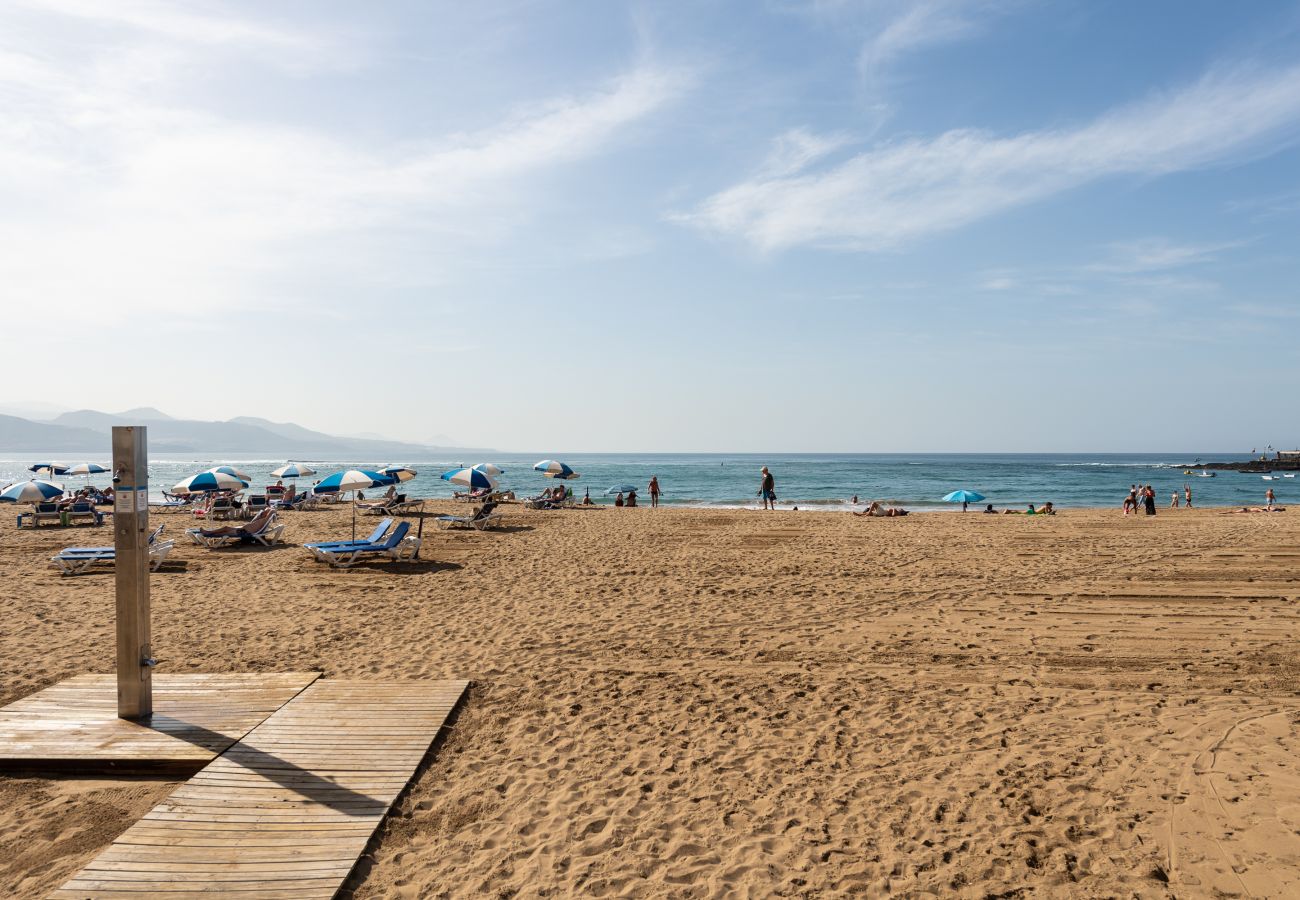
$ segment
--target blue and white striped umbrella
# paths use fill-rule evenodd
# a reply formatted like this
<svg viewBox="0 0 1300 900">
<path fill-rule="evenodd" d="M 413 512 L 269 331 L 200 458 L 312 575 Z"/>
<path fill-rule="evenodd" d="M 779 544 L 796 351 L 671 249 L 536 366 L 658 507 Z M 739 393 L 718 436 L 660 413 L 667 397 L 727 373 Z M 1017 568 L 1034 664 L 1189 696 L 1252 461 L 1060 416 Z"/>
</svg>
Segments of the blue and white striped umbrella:
<svg viewBox="0 0 1300 900">
<path fill-rule="evenodd" d="M 409 467 L 400 465 L 391 465 L 378 470 L 382 474 L 391 476 L 400 482 L 405 482 L 415 478 L 418 473 Z"/>
<path fill-rule="evenodd" d="M 374 487 L 392 484 L 396 482 L 396 478 L 375 471 L 354 469 L 335 473 L 327 477 L 314 486 L 313 491 L 317 493 L 328 493 L 343 492 L 369 489 Z"/>
<path fill-rule="evenodd" d="M 252 481 L 251 476 L 231 466 L 225 465 L 211 468 L 206 472 L 230 475 L 247 483 Z"/>
<path fill-rule="evenodd" d="M 213 471 L 206 471 L 195 475 L 178 483 L 173 487 L 172 493 L 179 494 L 199 493 L 221 491 L 238 491 L 248 487 L 248 482 L 234 475 L 223 472 Z"/>
<path fill-rule="evenodd" d="M 505 471 L 492 463 L 480 463 L 471 467 L 491 477 L 497 477 L 506 473 Z"/>
<path fill-rule="evenodd" d="M 543 460 L 534 465 L 534 470 L 541 472 L 544 476 L 564 480 L 575 479 L 581 476 L 568 466 L 561 462 L 553 460 Z"/>
<path fill-rule="evenodd" d="M 271 476 L 277 478 L 286 478 L 295 479 L 301 477 L 307 477 L 315 474 L 315 470 L 305 465 L 291 463 L 271 472 Z"/>
<path fill-rule="evenodd" d="M 611 487 L 605 491 L 605 495 L 613 495 L 621 493 L 625 494 L 635 492 L 637 489 L 635 485 L 624 483 L 625 484 L 616 485 Z"/>
<path fill-rule="evenodd" d="M 67 474 L 68 470 L 67 464 L 59 462 L 37 462 L 28 467 L 30 472 L 37 473 L 44 473 L 48 475 L 62 475 Z"/>
<path fill-rule="evenodd" d="M 466 486 L 476 490 L 482 489 L 495 490 L 498 484 L 492 477 L 476 468 L 464 468 L 443 473 L 440 477 L 445 481 Z"/>
<path fill-rule="evenodd" d="M 105 473 L 109 471 L 107 467 L 93 463 L 81 463 L 69 467 L 64 474 L 86 476 Z"/>
<path fill-rule="evenodd" d="M 36 503 L 56 499 L 62 496 L 64 490 L 62 485 L 42 480 L 31 480 L 12 484 L 0 492 L 0 501 Z"/>
</svg>

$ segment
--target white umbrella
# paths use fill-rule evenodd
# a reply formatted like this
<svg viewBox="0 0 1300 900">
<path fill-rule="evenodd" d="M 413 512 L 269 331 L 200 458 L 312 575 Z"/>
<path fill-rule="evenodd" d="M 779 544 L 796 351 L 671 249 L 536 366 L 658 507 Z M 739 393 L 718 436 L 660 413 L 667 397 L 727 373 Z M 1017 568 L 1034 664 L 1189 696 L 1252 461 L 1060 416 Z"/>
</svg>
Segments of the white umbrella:
<svg viewBox="0 0 1300 900">
<path fill-rule="evenodd" d="M 286 478 L 295 479 L 299 477 L 307 477 L 315 474 L 315 470 L 305 465 L 291 463 L 272 471 L 271 476 L 277 478 Z"/>
</svg>

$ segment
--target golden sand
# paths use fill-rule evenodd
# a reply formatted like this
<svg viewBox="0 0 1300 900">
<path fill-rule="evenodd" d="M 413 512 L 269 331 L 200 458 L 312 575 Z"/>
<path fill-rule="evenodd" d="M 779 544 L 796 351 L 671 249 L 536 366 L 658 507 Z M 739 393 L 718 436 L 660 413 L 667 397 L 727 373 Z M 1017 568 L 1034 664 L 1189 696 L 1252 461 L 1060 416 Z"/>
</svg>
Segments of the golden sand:
<svg viewBox="0 0 1300 900">
<path fill-rule="evenodd" d="M 1300 514 L 1233 516 L 1205 509 L 1126 519 L 1111 511 L 1067 511 L 1054 518 L 944 514 L 866 520 L 841 514 L 609 509 L 533 513 L 509 506 L 504 532 L 426 533 L 422 560 L 336 571 L 314 563 L 300 547 L 211 551 L 182 542 L 152 582 L 154 647 L 164 672 L 321 670 L 327 678 L 472 678 L 468 704 L 347 885 L 359 897 L 518 896 L 811 896 L 847 892 L 953 896 L 1300 896 L 1300 662 L 1296 657 L 1300 591 Z M 4 703 L 78 673 L 112 671 L 112 575 L 60 577 L 47 561 L 63 545 L 112 542 L 109 529 L 4 529 L 0 550 L 0 698 Z M 0 778 L 0 891 L 35 897 L 58 886 L 173 788 L 155 779 Z M 346 509 L 285 514 L 288 542 L 347 536 Z M 175 513 L 156 515 L 175 539 L 192 522 Z"/>
</svg>

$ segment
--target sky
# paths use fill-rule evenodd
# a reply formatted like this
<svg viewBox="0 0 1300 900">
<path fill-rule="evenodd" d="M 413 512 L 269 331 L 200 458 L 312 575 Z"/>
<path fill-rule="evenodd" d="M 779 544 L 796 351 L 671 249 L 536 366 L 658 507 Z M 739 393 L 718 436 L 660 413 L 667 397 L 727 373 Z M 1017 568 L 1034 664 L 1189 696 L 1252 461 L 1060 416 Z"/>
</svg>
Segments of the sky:
<svg viewBox="0 0 1300 900">
<path fill-rule="evenodd" d="M 149 405 L 186 419 L 254 415 L 324 430 L 524 451 L 908 452 L 1244 450 L 1300 444 L 1300 3 L 977 0 L 694 0 L 679 2 L 196 2 L 9 0 L 0 7 L 0 304 L 9 333 L 0 403 L 114 411 Z"/>
</svg>

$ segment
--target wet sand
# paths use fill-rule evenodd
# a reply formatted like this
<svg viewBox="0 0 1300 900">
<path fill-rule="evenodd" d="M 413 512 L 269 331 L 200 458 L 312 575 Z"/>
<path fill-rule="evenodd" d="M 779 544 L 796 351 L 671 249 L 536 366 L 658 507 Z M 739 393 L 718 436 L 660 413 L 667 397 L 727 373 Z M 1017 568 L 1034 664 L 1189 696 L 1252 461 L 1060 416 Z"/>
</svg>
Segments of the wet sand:
<svg viewBox="0 0 1300 900">
<path fill-rule="evenodd" d="M 321 670 L 327 677 L 472 678 L 467 704 L 347 885 L 357 897 L 521 896 L 815 896 L 843 892 L 954 896 L 1300 896 L 1300 657 L 1300 513 L 1231 516 L 1217 510 L 1163 511 L 1152 519 L 1069 509 L 1054 518 L 947 514 L 869 520 L 840 514 L 674 509 L 530 511 L 507 507 L 507 529 L 494 533 L 426 531 L 422 560 L 336 571 L 314 563 L 300 547 L 211 551 L 182 542 L 152 582 L 154 647 L 164 672 Z M 60 578 L 47 559 L 65 545 L 111 543 L 107 527 L 15 531 L 6 524 L 0 554 L 0 698 L 4 703 L 78 673 L 112 671 L 112 574 Z M 166 780 L 0 777 L 0 888 L 26 898 L 55 888 L 175 786 Z M 285 514 L 289 543 L 347 535 L 346 509 Z M 192 524 L 183 514 L 161 513 L 171 538 Z"/>
</svg>

